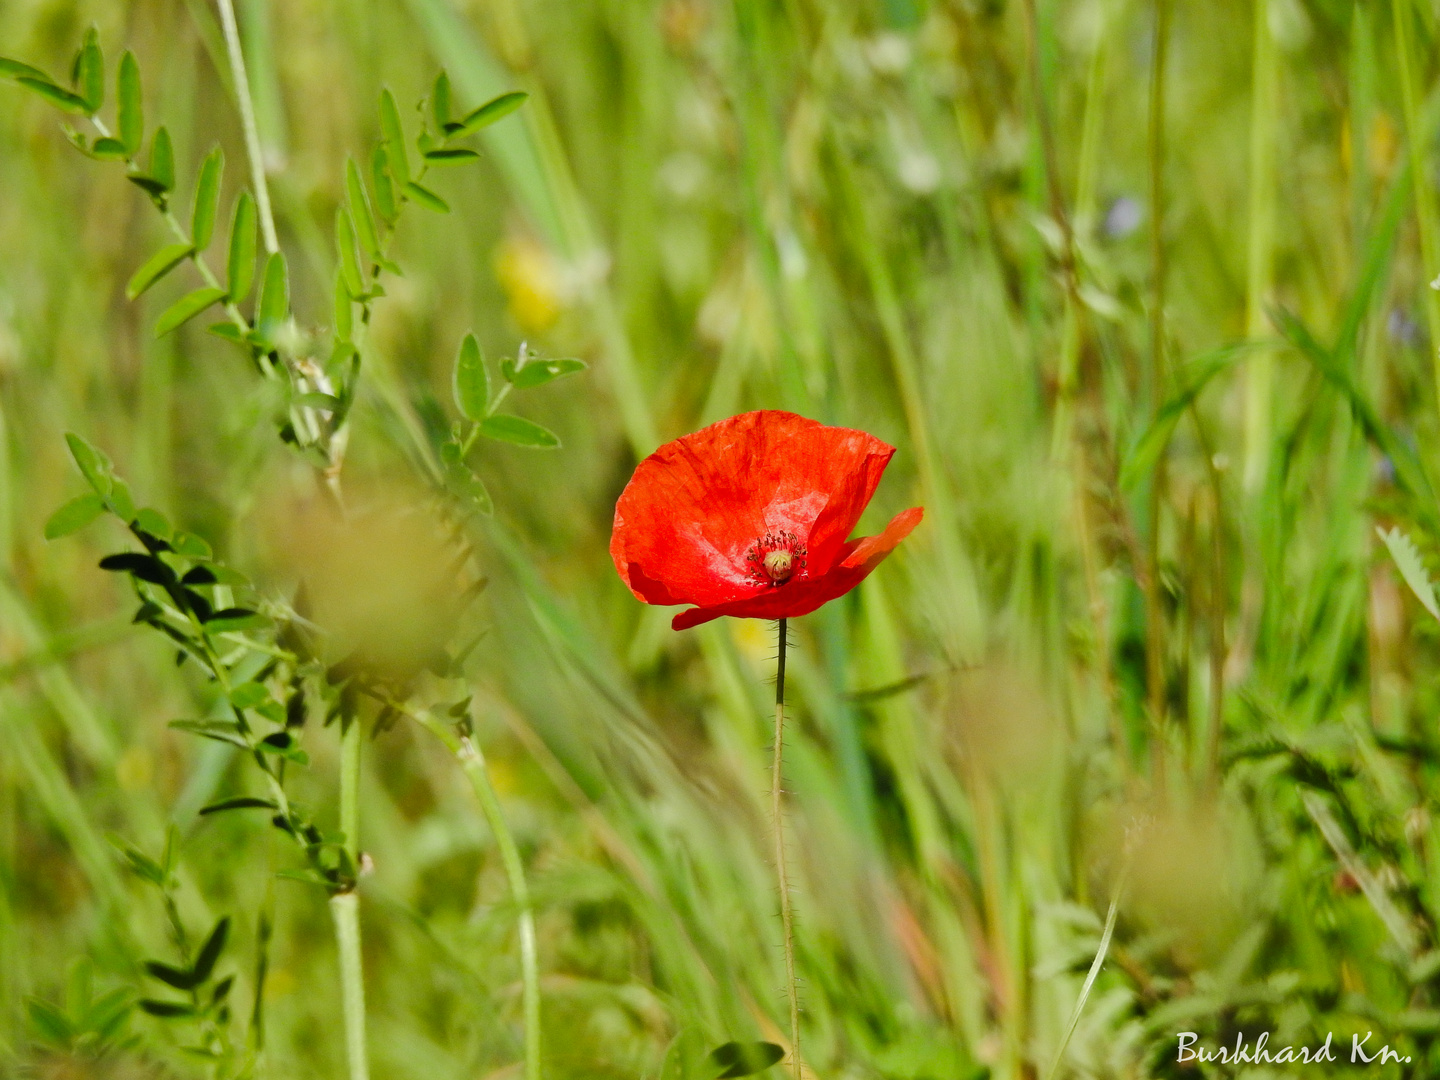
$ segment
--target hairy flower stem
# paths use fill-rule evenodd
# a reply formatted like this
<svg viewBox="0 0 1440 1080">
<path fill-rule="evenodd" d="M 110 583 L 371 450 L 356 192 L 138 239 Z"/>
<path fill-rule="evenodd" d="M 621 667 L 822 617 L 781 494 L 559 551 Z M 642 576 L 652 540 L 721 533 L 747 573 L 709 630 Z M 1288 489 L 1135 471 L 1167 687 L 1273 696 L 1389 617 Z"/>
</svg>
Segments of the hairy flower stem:
<svg viewBox="0 0 1440 1080">
<path fill-rule="evenodd" d="M 800 1048 L 799 1007 L 793 939 L 791 901 L 784 838 L 783 795 L 784 683 L 787 640 L 787 619 L 778 620 L 778 641 L 775 722 L 772 769 L 772 807 L 774 834 L 774 851 L 780 898 L 787 991 L 790 1015 L 792 1072 L 796 1080 L 800 1080 L 802 1073 Z"/>
<path fill-rule="evenodd" d="M 252 99 L 232 0 L 217 0 L 228 54 L 251 172 L 262 235 L 267 253 L 272 255 L 280 250 L 273 218 Z"/>
<path fill-rule="evenodd" d="M 458 735 L 454 729 L 429 713 L 386 698 L 379 699 L 418 722 L 440 740 L 460 762 L 496 840 L 514 902 L 519 912 L 518 925 L 520 935 L 525 1041 L 525 1080 L 540 1080 L 542 1036 L 538 955 L 533 911 L 522 861 L 513 835 L 505 819 L 482 753 L 470 737 Z"/>
<path fill-rule="evenodd" d="M 518 909 L 523 989 L 523 1004 L 525 1035 L 525 1080 L 540 1080 L 541 1013 L 536 936 L 533 912 L 522 862 L 516 843 L 505 819 L 481 751 L 467 735 L 460 739 L 456 751 L 497 842 L 514 901 Z"/>
<path fill-rule="evenodd" d="M 332 896 L 330 905 L 335 927 L 340 964 L 349 1074 L 349 1080 L 369 1080 L 365 1027 L 365 1010 L 358 899 L 357 893 L 352 890 Z"/>
</svg>

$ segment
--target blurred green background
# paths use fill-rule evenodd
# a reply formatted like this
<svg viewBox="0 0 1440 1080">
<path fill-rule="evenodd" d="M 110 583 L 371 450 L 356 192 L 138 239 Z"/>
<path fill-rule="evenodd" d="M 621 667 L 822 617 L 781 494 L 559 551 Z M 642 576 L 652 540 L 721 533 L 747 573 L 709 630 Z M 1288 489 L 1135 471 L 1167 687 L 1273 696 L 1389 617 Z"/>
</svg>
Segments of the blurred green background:
<svg viewBox="0 0 1440 1080">
<path fill-rule="evenodd" d="M 593 367 L 519 406 L 565 441 L 549 455 L 489 444 L 477 462 L 499 511 L 475 531 L 490 584 L 474 683 L 482 741 L 538 896 L 549 1077 L 708 1077 L 703 1055 L 726 1039 L 782 1039 L 785 1010 L 767 811 L 771 626 L 729 620 L 677 635 L 619 583 L 606 553 L 614 502 L 637 460 L 660 442 L 746 408 L 781 407 L 872 432 L 900 448 L 864 527 L 923 502 L 926 524 L 859 591 L 794 624 L 788 769 L 808 1068 L 816 1078 L 1047 1077 L 1124 865 L 1130 867 L 1115 938 L 1059 1074 L 1090 1077 L 1181 1076 L 1175 1033 L 1313 1046 L 1369 1031 L 1405 1055 L 1373 1075 L 1431 1077 L 1440 1063 L 1438 628 L 1402 583 L 1374 529 L 1399 523 L 1430 559 L 1440 515 L 1423 473 L 1440 448 L 1435 379 L 1437 305 L 1436 7 L 1422 0 L 503 0 L 241 0 L 238 8 L 299 322 L 327 322 L 344 155 L 369 156 L 382 84 L 408 108 L 444 66 L 463 108 L 518 87 L 531 101 L 485 137 L 483 163 L 435 179 L 453 214 L 407 213 L 355 413 L 347 478 L 406 476 L 409 428 L 444 431 L 455 348 L 472 327 L 489 355 L 581 356 Z M 254 373 L 197 323 L 156 342 L 153 317 L 183 291 L 177 276 L 132 305 L 123 283 L 165 236 L 156 215 L 118 170 L 76 155 L 44 101 L 0 84 L 0 1072 L 44 1076 L 207 1076 L 163 1023 L 135 1014 L 126 1046 L 100 1056 L 47 1039 L 24 1002 L 80 994 L 141 985 L 140 962 L 167 942 L 158 897 L 127 875 L 106 834 L 158 853 L 172 821 L 181 836 L 182 910 L 198 926 L 228 912 L 236 926 L 223 966 L 250 1000 L 261 912 L 274 911 L 262 1076 L 341 1076 L 340 1006 L 324 895 L 273 875 L 295 856 L 258 817 L 195 814 L 245 781 L 232 753 L 166 728 L 199 707 L 204 686 L 130 616 L 125 589 L 95 566 L 118 532 L 46 543 L 42 523 L 79 486 L 61 435 L 74 430 L 109 452 L 138 495 L 264 581 L 277 505 L 310 471 L 275 439 Z M 521 1049 L 515 920 L 495 846 L 452 759 L 404 722 L 366 745 L 362 840 L 375 865 L 361 889 L 374 1075 L 381 1078 L 516 1077 Z M 212 143 L 227 149 L 226 207 L 245 161 L 216 14 L 205 2 L 0 1 L 0 52 L 61 73 L 88 25 L 141 60 L 148 115 L 175 137 L 182 196 Z M 335 816 L 334 729 L 307 734 L 312 766 L 294 785 L 323 822 Z"/>
</svg>

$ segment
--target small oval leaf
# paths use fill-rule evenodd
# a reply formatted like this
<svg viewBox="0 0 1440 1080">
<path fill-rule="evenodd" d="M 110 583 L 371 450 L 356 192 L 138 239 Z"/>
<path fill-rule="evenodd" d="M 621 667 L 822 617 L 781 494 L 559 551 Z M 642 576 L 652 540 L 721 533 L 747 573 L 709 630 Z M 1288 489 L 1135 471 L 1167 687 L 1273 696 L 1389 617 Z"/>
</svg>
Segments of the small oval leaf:
<svg viewBox="0 0 1440 1080">
<path fill-rule="evenodd" d="M 426 208 L 439 213 L 450 213 L 450 207 L 439 195 L 420 184 L 412 181 L 404 184 L 404 191 L 407 196 Z"/>
<path fill-rule="evenodd" d="M 162 126 L 157 130 L 152 145 L 149 175 L 168 192 L 173 190 L 175 185 L 174 155 L 170 136 L 167 129 Z"/>
<path fill-rule="evenodd" d="M 135 272 L 127 285 L 127 298 L 134 300 L 167 274 L 192 253 L 193 249 L 188 243 L 175 243 L 165 247 L 154 255 Z"/>
<path fill-rule="evenodd" d="M 171 332 L 225 297 L 225 290 L 212 287 L 204 287 L 193 291 L 172 304 L 160 317 L 156 324 L 155 333 L 156 338 L 162 337 Z"/>
<path fill-rule="evenodd" d="M 52 83 L 46 79 L 39 79 L 28 76 L 21 76 L 15 80 L 20 85 L 32 91 L 52 104 L 66 112 L 78 115 L 87 115 L 87 104 L 83 98 Z"/>
<path fill-rule="evenodd" d="M 126 157 L 134 157 L 142 147 L 144 132 L 143 100 L 139 68 L 133 53 L 127 50 L 120 61 L 117 78 L 117 121 L 119 141 L 123 144 Z"/>
<path fill-rule="evenodd" d="M 357 238 L 368 259 L 377 263 L 382 257 L 380 242 L 369 198 L 358 168 L 353 159 L 347 159 L 346 170 L 346 190 Z"/>
<path fill-rule="evenodd" d="M 54 512 L 44 526 L 44 535 L 47 540 L 54 540 L 71 534 L 91 523 L 106 510 L 105 502 L 99 495 L 91 492 L 71 500 Z"/>
<path fill-rule="evenodd" d="M 517 90 L 500 95 L 469 113 L 458 125 L 449 125 L 446 129 L 447 136 L 451 138 L 462 138 L 475 133 L 491 125 L 520 108 L 528 98 L 528 94 Z"/>
<path fill-rule="evenodd" d="M 212 239 L 218 208 L 218 200 L 224 165 L 223 150 L 217 145 L 203 162 L 197 179 L 191 225 L 191 239 L 196 251 L 204 251 Z"/>
<path fill-rule="evenodd" d="M 453 390 L 456 403 L 463 415 L 472 420 L 481 421 L 485 416 L 490 396 L 489 376 L 480 347 L 473 333 L 468 333 L 462 342 L 457 359 L 453 382 Z"/>
<path fill-rule="evenodd" d="M 231 302 L 238 304 L 248 296 L 253 283 L 257 241 L 256 230 L 257 225 L 254 201 L 248 191 L 242 191 L 236 201 L 232 222 L 227 260 L 228 294 Z"/>
<path fill-rule="evenodd" d="M 405 145 L 405 136 L 398 109 L 392 92 L 387 88 L 382 91 L 380 102 L 380 121 L 382 137 L 385 145 L 386 157 L 392 176 L 402 187 L 410 181 L 410 175 Z"/>
<path fill-rule="evenodd" d="M 481 155 L 473 150 L 462 148 L 446 148 L 427 151 L 423 156 L 427 163 L 434 166 L 448 166 L 465 164 L 479 159 Z"/>
<path fill-rule="evenodd" d="M 560 441 L 554 433 L 543 427 L 530 421 L 514 415 L 495 415 L 483 419 L 479 425 L 480 434 L 491 439 L 525 447 L 554 449 L 560 447 Z"/>
</svg>

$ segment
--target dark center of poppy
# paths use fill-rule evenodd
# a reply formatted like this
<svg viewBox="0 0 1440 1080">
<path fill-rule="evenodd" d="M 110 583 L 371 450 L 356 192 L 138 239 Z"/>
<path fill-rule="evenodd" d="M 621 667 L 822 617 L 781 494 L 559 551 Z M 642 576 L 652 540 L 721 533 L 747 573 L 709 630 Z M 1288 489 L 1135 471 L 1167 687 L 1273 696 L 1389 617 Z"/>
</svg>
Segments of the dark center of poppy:
<svg viewBox="0 0 1440 1080">
<path fill-rule="evenodd" d="M 759 583 L 772 586 L 780 586 L 791 580 L 798 573 L 804 577 L 806 548 L 795 534 L 788 532 L 766 533 L 755 542 L 747 555 L 747 560 L 751 565 L 750 575 Z"/>
</svg>

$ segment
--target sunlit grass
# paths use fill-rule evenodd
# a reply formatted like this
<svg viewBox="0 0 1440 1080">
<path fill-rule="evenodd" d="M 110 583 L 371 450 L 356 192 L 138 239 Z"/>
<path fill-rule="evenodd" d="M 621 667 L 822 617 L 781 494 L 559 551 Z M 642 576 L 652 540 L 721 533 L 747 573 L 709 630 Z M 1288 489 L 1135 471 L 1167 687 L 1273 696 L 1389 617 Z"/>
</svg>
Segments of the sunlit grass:
<svg viewBox="0 0 1440 1080">
<path fill-rule="evenodd" d="M 448 427 L 454 351 L 470 328 L 491 358 L 531 347 L 593 364 L 519 410 L 560 434 L 565 448 L 543 456 L 493 444 L 478 461 L 499 512 L 475 531 L 488 586 L 475 682 L 477 736 L 530 876 L 538 917 L 548 1077 L 709 1077 L 704 1055 L 726 1040 L 788 1040 L 780 934 L 767 844 L 772 628 L 738 621 L 675 634 L 618 582 L 606 551 L 615 499 L 639 456 L 662 441 L 748 407 L 781 407 L 870 431 L 900 448 L 863 531 L 922 501 L 927 523 L 858 592 L 792 624 L 788 775 L 805 1057 L 815 1077 L 1043 1076 L 1063 1037 L 1124 866 L 1130 866 L 1112 943 L 1061 1063 L 1060 1076 L 1176 1076 L 1176 1032 L 1308 1046 L 1371 1030 L 1415 1061 L 1378 1075 L 1430 1075 L 1436 1061 L 1440 838 L 1434 819 L 1437 632 L 1391 565 L 1374 526 L 1399 524 L 1431 559 L 1440 517 L 1424 473 L 1436 450 L 1434 244 L 1435 29 L 1428 6 L 1286 1 L 1169 4 L 1162 119 L 1150 113 L 1156 6 L 1136 0 L 573 2 L 282 4 L 239 4 L 299 321 L 327 322 L 344 155 L 368 153 L 381 84 L 414 102 L 443 65 L 467 107 L 512 87 L 531 92 L 525 111 L 488 133 L 482 165 L 435 181 L 455 213 L 404 219 L 398 243 L 405 269 L 378 307 L 345 475 L 357 490 L 412 483 L 415 442 Z M 177 826 L 181 914 L 197 928 L 230 914 L 237 1001 L 250 1001 L 260 918 L 273 918 L 264 1076 L 342 1076 L 341 1006 L 324 894 L 273 876 L 295 856 L 257 817 L 195 814 L 245 776 L 223 745 L 198 745 L 166 727 L 211 705 L 200 679 L 126 619 L 131 598 L 94 563 L 121 541 L 103 530 L 47 544 L 42 524 L 80 485 L 64 454 L 67 429 L 106 448 L 143 499 L 279 590 L 295 579 L 287 500 L 311 478 L 274 437 L 252 374 L 199 324 L 156 342 L 150 328 L 180 285 L 126 303 L 123 283 L 165 237 L 140 193 L 71 150 L 43 102 L 0 83 L 0 1073 L 204 1076 L 157 1021 L 135 1017 L 136 1045 L 99 1065 L 75 1064 L 36 1028 L 27 997 L 64 1005 L 73 964 L 93 965 L 95 993 L 142 984 L 141 961 L 166 949 L 164 912 L 106 842 L 111 832 L 155 856 Z M 510 1076 L 523 1055 L 519 953 L 502 858 L 454 758 L 412 723 L 365 743 L 362 842 L 375 864 L 361 891 L 375 1077 Z M 188 176 L 217 139 L 227 150 L 226 208 L 246 170 L 216 22 L 202 3 L 95 3 L 0 8 L 0 51 L 60 72 L 92 19 L 112 56 L 133 48 Z M 317 729 L 295 797 L 334 819 L 340 740 Z M 409 593 L 332 583 L 331 608 L 361 603 L 352 632 L 372 639 Z M 1165 441 L 1137 447 L 1163 404 L 1197 385 Z M 357 544 L 352 577 L 383 575 L 384 550 Z"/>
</svg>

